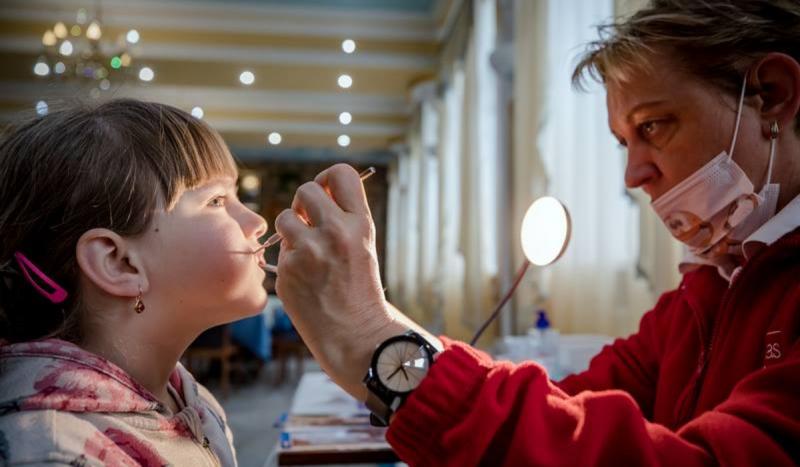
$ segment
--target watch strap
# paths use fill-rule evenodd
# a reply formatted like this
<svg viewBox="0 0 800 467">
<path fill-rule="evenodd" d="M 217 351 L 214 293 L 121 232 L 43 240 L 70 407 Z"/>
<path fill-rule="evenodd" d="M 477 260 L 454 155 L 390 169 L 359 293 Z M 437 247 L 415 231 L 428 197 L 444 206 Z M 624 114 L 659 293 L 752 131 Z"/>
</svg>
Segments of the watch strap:
<svg viewBox="0 0 800 467">
<path fill-rule="evenodd" d="M 386 404 L 371 391 L 367 390 L 367 397 L 365 403 L 366 407 L 370 410 L 370 423 L 374 426 L 388 426 L 392 412 Z"/>
</svg>

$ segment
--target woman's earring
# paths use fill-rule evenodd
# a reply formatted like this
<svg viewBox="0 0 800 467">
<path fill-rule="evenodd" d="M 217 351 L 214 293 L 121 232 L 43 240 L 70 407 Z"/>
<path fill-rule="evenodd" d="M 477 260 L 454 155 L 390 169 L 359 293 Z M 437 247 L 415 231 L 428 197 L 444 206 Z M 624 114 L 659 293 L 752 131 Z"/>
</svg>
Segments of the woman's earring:
<svg viewBox="0 0 800 467">
<path fill-rule="evenodd" d="M 775 139 L 778 137 L 779 133 L 779 126 L 777 121 L 773 121 L 770 125 L 770 127 L 771 139 Z"/>
<path fill-rule="evenodd" d="M 138 314 L 140 314 L 145 310 L 145 306 L 143 302 L 142 295 L 142 290 L 140 285 L 139 288 L 139 293 L 136 299 L 134 307 L 134 311 Z"/>
</svg>

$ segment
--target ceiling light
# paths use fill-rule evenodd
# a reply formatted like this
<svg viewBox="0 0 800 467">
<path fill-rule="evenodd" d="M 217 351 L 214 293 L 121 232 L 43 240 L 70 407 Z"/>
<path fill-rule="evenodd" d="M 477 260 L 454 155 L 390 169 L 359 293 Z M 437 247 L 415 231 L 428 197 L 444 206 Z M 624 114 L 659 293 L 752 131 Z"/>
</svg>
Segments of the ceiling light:
<svg viewBox="0 0 800 467">
<path fill-rule="evenodd" d="M 147 67 L 144 67 L 140 69 L 139 74 L 139 79 L 146 82 L 152 81 L 154 77 L 154 72 L 151 68 Z"/>
<path fill-rule="evenodd" d="M 39 76 L 46 76 L 50 73 L 50 69 L 46 62 L 42 62 L 44 61 L 40 61 L 35 64 L 34 69 L 34 73 Z"/>
<path fill-rule="evenodd" d="M 346 39 L 342 42 L 341 46 L 342 50 L 346 53 L 349 54 L 353 53 L 356 49 L 356 44 L 354 40 L 350 39 Z"/>
<path fill-rule="evenodd" d="M 242 84 L 249 85 L 253 84 L 255 78 L 253 73 L 249 71 L 245 71 L 240 74 L 239 79 Z"/>
<path fill-rule="evenodd" d="M 341 124 L 346 125 L 350 124 L 352 120 L 352 116 L 350 113 L 345 111 L 346 112 L 341 112 L 339 115 L 339 120 Z"/>
<path fill-rule="evenodd" d="M 48 109 L 48 104 L 44 101 L 38 101 L 35 108 L 38 115 L 42 116 L 47 115 L 49 108 Z"/>
<path fill-rule="evenodd" d="M 204 112 L 202 108 L 198 106 L 196 106 L 191 109 L 191 115 L 196 118 L 198 119 L 202 119 L 204 115 Z"/>
<path fill-rule="evenodd" d="M 349 136 L 345 134 L 341 134 L 343 135 L 338 136 L 337 141 L 338 145 L 342 147 L 346 147 L 349 146 L 351 141 Z"/>
<path fill-rule="evenodd" d="M 140 36 L 137 30 L 136 29 L 132 29 L 127 32 L 126 37 L 127 42 L 131 44 L 136 44 L 140 40 Z"/>
<path fill-rule="evenodd" d="M 346 89 L 351 87 L 353 83 L 352 77 L 347 74 L 343 74 L 338 77 L 338 78 L 337 82 L 340 87 Z"/>
<path fill-rule="evenodd" d="M 64 40 L 59 48 L 59 53 L 64 56 L 70 56 L 73 52 L 73 47 L 72 43 L 68 40 Z"/>
<path fill-rule="evenodd" d="M 58 22 L 54 27 L 53 31 L 57 38 L 62 39 L 63 39 L 67 36 L 68 32 L 66 27 L 64 23 L 62 22 Z"/>
<path fill-rule="evenodd" d="M 277 132 L 271 132 L 268 136 L 268 140 L 270 144 L 275 145 L 276 145 L 280 144 L 282 140 L 282 136 Z"/>
<path fill-rule="evenodd" d="M 42 40 L 43 45 L 47 47 L 56 45 L 57 41 L 57 38 L 55 34 L 52 30 L 47 30 L 44 34 Z"/>
<path fill-rule="evenodd" d="M 93 40 L 98 40 L 102 37 L 102 32 L 98 22 L 94 21 L 88 26 L 86 31 L 86 35 L 88 39 Z"/>
</svg>

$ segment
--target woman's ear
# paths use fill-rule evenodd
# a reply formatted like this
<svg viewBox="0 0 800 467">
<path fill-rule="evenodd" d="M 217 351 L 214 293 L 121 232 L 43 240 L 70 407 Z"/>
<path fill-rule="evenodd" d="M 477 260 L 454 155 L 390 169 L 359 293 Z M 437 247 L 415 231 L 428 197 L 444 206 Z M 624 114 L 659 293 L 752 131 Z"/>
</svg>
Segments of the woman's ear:
<svg viewBox="0 0 800 467">
<path fill-rule="evenodd" d="M 762 118 L 762 131 L 765 137 L 770 138 L 770 126 L 772 122 L 777 122 L 780 128 L 794 128 L 796 117 L 800 108 L 800 65 L 795 59 L 788 55 L 780 53 L 770 53 L 760 60 L 753 69 L 751 74 L 761 102 L 759 111 Z"/>
<path fill-rule="evenodd" d="M 102 228 L 96 228 L 85 232 L 79 239 L 76 246 L 76 256 L 78 264 L 85 276 L 100 289 L 111 295 L 125 297 L 136 297 L 142 289 L 147 289 L 147 278 L 135 254 L 130 248 L 129 242 L 111 230 Z"/>
</svg>

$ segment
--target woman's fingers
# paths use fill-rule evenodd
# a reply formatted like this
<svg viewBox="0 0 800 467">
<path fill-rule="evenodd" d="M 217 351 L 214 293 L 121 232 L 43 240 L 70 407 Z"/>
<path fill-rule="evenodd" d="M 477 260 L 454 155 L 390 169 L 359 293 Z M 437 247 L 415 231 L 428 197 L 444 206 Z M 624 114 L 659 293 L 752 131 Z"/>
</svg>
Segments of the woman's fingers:
<svg viewBox="0 0 800 467">
<path fill-rule="evenodd" d="M 292 209 L 286 209 L 279 214 L 275 221 L 275 226 L 276 230 L 281 236 L 284 242 L 288 242 L 287 248 L 291 248 L 291 245 L 296 244 L 302 237 L 310 232 L 309 226 L 301 219 L 296 211 Z"/>
<path fill-rule="evenodd" d="M 307 182 L 298 189 L 292 203 L 292 209 L 309 221 L 311 225 L 318 226 L 322 224 L 327 216 L 336 212 L 342 211 L 325 191 L 322 186 L 314 182 Z"/>
<path fill-rule="evenodd" d="M 361 214 L 369 214 L 369 209 L 365 192 L 364 193 L 363 185 L 358 173 L 354 168 L 346 164 L 337 164 L 321 172 L 315 179 L 316 183 L 326 188 L 335 202 L 346 212 Z"/>
</svg>

